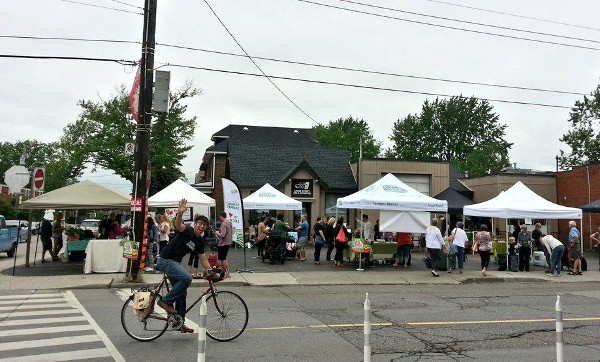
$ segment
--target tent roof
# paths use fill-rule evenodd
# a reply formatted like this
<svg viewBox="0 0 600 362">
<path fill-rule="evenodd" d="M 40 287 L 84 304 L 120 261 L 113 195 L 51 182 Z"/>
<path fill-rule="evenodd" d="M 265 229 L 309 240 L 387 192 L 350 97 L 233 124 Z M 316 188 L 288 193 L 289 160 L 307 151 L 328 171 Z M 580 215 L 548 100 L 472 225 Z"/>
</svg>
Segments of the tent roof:
<svg viewBox="0 0 600 362">
<path fill-rule="evenodd" d="M 180 200 L 185 199 L 187 200 L 189 206 L 195 207 L 204 206 L 215 206 L 215 200 L 183 181 L 178 179 L 171 184 L 148 199 L 150 207 L 177 207 Z"/>
<path fill-rule="evenodd" d="M 97 184 L 88 180 L 80 182 L 57 189 L 23 202 L 22 207 L 28 209 L 112 209 L 114 208 L 127 209 L 131 208 L 131 197 L 108 187 L 103 185 Z"/>
<path fill-rule="evenodd" d="M 302 206 L 302 203 L 284 194 L 276 189 L 268 183 L 244 199 L 243 202 L 244 209 L 257 209 L 280 210 L 301 210 Z"/>
<path fill-rule="evenodd" d="M 453 214 L 462 214 L 464 206 L 474 204 L 474 202 L 460 193 L 456 189 L 448 188 L 444 191 L 433 197 L 439 200 L 446 200 L 448 203 L 448 211 Z"/>
<path fill-rule="evenodd" d="M 507 190 L 490 200 L 481 203 L 465 206 L 463 211 L 464 215 L 477 216 L 507 218 L 537 218 L 556 219 L 579 218 L 583 217 L 581 209 L 568 207 L 552 203 L 538 195 L 519 181 Z"/>
<path fill-rule="evenodd" d="M 423 194 L 405 184 L 392 174 L 389 173 L 369 186 L 355 193 L 337 200 L 336 206 L 342 208 L 365 209 L 393 210 L 402 211 L 415 211 L 446 212 L 448 208 L 446 200 L 438 200 Z"/>
<path fill-rule="evenodd" d="M 583 210 L 583 212 L 594 213 L 600 213 L 600 199 L 578 207 L 579 208 Z"/>
</svg>

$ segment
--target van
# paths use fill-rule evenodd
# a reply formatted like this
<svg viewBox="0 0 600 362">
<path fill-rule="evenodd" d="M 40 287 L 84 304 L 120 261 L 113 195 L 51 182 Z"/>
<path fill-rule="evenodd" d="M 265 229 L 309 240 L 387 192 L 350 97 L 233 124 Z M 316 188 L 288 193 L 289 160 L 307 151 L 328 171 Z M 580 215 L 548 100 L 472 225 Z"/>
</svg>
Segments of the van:
<svg viewBox="0 0 600 362">
<path fill-rule="evenodd" d="M 13 257 L 16 249 L 16 238 L 17 228 L 8 228 L 4 216 L 0 215 L 0 252 L 6 252 L 9 257 Z M 12 229 L 14 231 L 15 235 L 15 239 L 13 242 L 13 238 L 11 234 Z"/>
<path fill-rule="evenodd" d="M 98 237 L 99 232 L 98 231 L 100 220 L 98 219 L 87 219 L 83 220 L 79 227 L 80 229 L 92 231 L 94 235 L 94 237 Z"/>
</svg>

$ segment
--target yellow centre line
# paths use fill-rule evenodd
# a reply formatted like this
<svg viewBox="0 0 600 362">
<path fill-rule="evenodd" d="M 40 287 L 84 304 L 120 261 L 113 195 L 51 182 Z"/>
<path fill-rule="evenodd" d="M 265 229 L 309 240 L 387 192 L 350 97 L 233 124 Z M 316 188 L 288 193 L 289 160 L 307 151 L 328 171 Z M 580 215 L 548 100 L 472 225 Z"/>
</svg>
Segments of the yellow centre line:
<svg viewBox="0 0 600 362">
<path fill-rule="evenodd" d="M 554 322 L 557 320 L 548 318 L 549 319 L 528 319 L 506 320 L 490 320 L 468 321 L 448 321 L 426 322 L 411 322 L 397 323 L 397 325 L 422 326 L 435 325 L 457 325 L 480 324 L 498 324 L 521 323 L 547 323 Z M 313 329 L 336 328 L 345 328 L 352 327 L 357 328 L 364 327 L 364 324 L 360 323 L 350 323 L 346 324 L 328 324 L 316 325 L 294 326 L 282 326 L 246 328 L 246 330 L 254 330 L 258 331 L 263 330 L 279 330 L 302 329 Z M 584 317 L 580 318 L 563 318 L 563 322 L 576 321 L 600 321 L 600 317 Z M 396 324 L 392 323 L 371 323 L 372 327 L 381 326 L 392 326 Z"/>
</svg>

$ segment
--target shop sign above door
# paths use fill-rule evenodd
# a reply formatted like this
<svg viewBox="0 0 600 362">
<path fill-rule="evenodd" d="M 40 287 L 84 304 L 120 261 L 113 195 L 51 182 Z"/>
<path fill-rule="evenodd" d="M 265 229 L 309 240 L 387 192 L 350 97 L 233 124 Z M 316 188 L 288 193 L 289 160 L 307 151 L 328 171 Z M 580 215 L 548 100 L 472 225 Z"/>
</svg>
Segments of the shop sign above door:
<svg viewBox="0 0 600 362">
<path fill-rule="evenodd" d="M 291 179 L 292 192 L 291 197 L 304 197 L 313 198 L 313 179 Z"/>
</svg>

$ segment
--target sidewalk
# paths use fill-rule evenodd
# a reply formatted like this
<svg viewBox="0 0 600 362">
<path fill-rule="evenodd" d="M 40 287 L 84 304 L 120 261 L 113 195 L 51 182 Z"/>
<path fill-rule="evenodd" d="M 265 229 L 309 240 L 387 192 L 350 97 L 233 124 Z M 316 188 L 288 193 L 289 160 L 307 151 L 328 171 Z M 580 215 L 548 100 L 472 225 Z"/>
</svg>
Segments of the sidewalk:
<svg viewBox="0 0 600 362">
<path fill-rule="evenodd" d="M 403 285 L 426 284 L 458 284 L 500 282 L 539 282 L 562 283 L 593 282 L 600 281 L 597 256 L 590 251 L 585 254 L 588 261 L 588 271 L 581 276 L 571 276 L 564 272 L 560 278 L 547 276 L 542 267 L 531 266 L 531 272 L 521 272 L 489 271 L 486 278 L 479 272 L 479 258 L 470 256 L 465 265 L 465 274 L 441 272 L 439 278 L 433 277 L 421 261 L 422 255 L 417 253 L 413 254 L 413 266 L 407 269 L 379 265 L 375 268 L 357 272 L 354 263 L 347 263 L 344 269 L 335 269 L 331 263 L 323 261 L 323 265 L 316 265 L 308 260 L 304 262 L 289 260 L 284 265 L 264 263 L 259 259 L 252 259 L 250 254 L 255 255 L 255 251 L 248 251 L 246 258 L 246 266 L 255 270 L 255 273 L 241 273 L 231 272 L 231 278 L 218 283 L 223 286 L 253 286 L 260 287 L 302 285 Z M 74 289 L 109 288 L 128 288 L 161 281 L 162 274 L 148 273 L 143 275 L 144 283 L 136 284 L 123 282 L 125 275 L 117 273 L 109 274 L 82 274 L 82 263 L 57 264 L 53 263 L 41 264 L 27 268 L 23 268 L 25 245 L 21 244 L 19 248 L 18 266 L 16 276 L 11 276 L 13 260 L 5 257 L 0 257 L 0 290 Z M 236 267 L 243 267 L 243 253 L 237 249 L 231 252 L 230 263 Z M 202 280 L 193 280 L 192 286 L 202 286 L 207 283 Z M 491 262 L 490 269 L 497 269 L 497 265 Z M 313 256 L 307 251 L 307 257 Z"/>
</svg>

